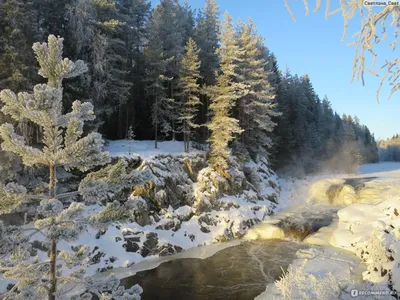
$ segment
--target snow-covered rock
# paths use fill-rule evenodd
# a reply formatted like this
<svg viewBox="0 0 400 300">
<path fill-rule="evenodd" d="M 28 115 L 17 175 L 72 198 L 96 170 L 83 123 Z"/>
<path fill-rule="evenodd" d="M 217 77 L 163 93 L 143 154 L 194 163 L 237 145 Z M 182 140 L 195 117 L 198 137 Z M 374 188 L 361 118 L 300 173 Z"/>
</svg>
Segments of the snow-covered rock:
<svg viewBox="0 0 400 300">
<path fill-rule="evenodd" d="M 175 254 L 193 247 L 231 240 L 244 235 L 251 226 L 269 217 L 276 207 L 275 202 L 279 193 L 277 177 L 268 167 L 266 160 L 244 165 L 235 159 L 231 160 L 230 167 L 226 174 L 221 175 L 208 168 L 205 153 L 200 151 L 194 151 L 190 153 L 183 153 L 183 144 L 179 142 L 160 142 L 158 150 L 152 151 L 148 142 L 133 141 L 132 152 L 128 154 L 128 141 L 116 141 L 109 144 L 107 148 L 114 159 L 107 172 L 99 171 L 91 177 L 97 183 L 85 186 L 86 197 L 93 199 L 98 193 L 101 200 L 110 207 L 110 220 L 121 215 L 125 220 L 114 221 L 106 227 L 98 228 L 88 228 L 75 242 L 67 243 L 61 242 L 59 248 L 65 250 L 81 245 L 88 245 L 91 250 L 91 262 L 86 275 L 119 267 L 127 267 L 147 259 Z M 104 207 L 98 204 L 87 207 L 86 215 L 95 215 Z M 116 167 L 121 156 L 126 160 L 124 169 L 128 174 L 123 175 L 120 166 Z M 112 178 L 114 173 L 121 181 Z M 43 255 L 47 255 L 45 251 L 38 249 Z"/>
<path fill-rule="evenodd" d="M 331 239 L 331 244 L 355 253 L 367 266 L 367 270 L 363 274 L 364 279 L 379 284 L 387 284 L 397 291 L 400 291 L 400 246 L 399 240 L 400 220 L 400 199 L 399 197 L 373 204 L 359 203 L 351 205 L 343 209 L 338 212 L 339 220 L 338 227 L 333 233 Z"/>
</svg>

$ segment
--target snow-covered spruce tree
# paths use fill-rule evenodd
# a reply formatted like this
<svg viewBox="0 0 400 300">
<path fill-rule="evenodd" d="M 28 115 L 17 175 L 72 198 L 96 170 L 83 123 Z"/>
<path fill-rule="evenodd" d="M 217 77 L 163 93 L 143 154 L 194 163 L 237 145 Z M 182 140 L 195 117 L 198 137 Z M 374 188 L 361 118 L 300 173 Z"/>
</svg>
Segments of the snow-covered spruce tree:
<svg viewBox="0 0 400 300">
<path fill-rule="evenodd" d="M 201 80 L 201 87 L 214 85 L 216 80 L 216 72 L 218 68 L 218 55 L 216 52 L 219 46 L 219 34 L 220 30 L 219 13 L 219 9 L 216 0 L 206 0 L 204 9 L 198 13 L 197 23 L 194 34 L 194 38 L 197 45 L 200 50 L 199 59 L 201 62 L 200 70 Z M 200 96 L 200 100 L 203 104 L 200 109 L 199 123 L 209 123 L 209 97 L 202 93 Z M 205 142 L 209 136 L 209 131 L 207 127 L 201 127 L 200 131 L 202 141 Z"/>
<path fill-rule="evenodd" d="M 152 77 L 148 78 L 151 85 L 163 85 L 162 96 L 159 92 L 155 98 L 157 105 L 152 107 L 157 109 L 157 117 L 153 112 L 153 122 L 156 125 L 161 125 L 161 130 L 166 136 L 171 135 L 173 140 L 175 139 L 176 129 L 177 122 L 179 118 L 181 105 L 177 96 L 177 83 L 179 75 L 179 65 L 184 49 L 184 39 L 186 35 L 185 22 L 186 18 L 184 18 L 182 8 L 177 0 L 162 0 L 157 5 L 152 12 L 150 20 L 148 23 L 148 29 L 149 35 L 147 47 L 149 50 L 148 60 L 150 65 L 149 69 L 158 64 L 162 68 L 161 76 L 153 76 L 158 74 L 154 73 Z"/>
<path fill-rule="evenodd" d="M 132 144 L 133 139 L 134 141 L 135 136 L 134 131 L 132 125 L 130 125 L 127 132 L 126 137 L 126 138 L 129 142 L 129 150 L 128 154 L 130 155 L 131 154 Z"/>
<path fill-rule="evenodd" d="M 185 53 L 182 59 L 181 64 L 179 88 L 182 90 L 181 95 L 183 99 L 183 107 L 179 118 L 182 123 L 181 131 L 184 133 L 184 148 L 185 152 L 189 152 L 190 140 L 192 133 L 191 129 L 200 127 L 199 125 L 193 122 L 198 112 L 199 105 L 201 104 L 199 96 L 200 88 L 198 81 L 200 77 L 199 69 L 201 64 L 198 58 L 199 52 L 195 41 L 190 37 L 185 48 Z"/>
<path fill-rule="evenodd" d="M 241 136 L 241 141 L 253 158 L 267 155 L 267 149 L 273 144 L 270 136 L 275 124 L 272 120 L 272 117 L 280 115 L 274 110 L 276 105 L 273 103 L 274 93 L 272 88 L 268 79 L 270 75 L 266 70 L 266 62 L 259 46 L 264 41 L 257 35 L 254 23 L 249 19 L 248 24 L 239 23 L 239 43 L 241 48 L 240 57 L 238 65 L 238 74 L 237 81 L 245 85 L 248 89 L 248 93 L 237 100 L 238 117 L 240 122 L 240 127 L 244 130 Z"/>
<path fill-rule="evenodd" d="M 42 147 L 37 148 L 27 145 L 22 137 L 17 135 L 12 124 L 3 124 L 0 128 L 0 135 L 3 141 L 1 145 L 4 151 L 12 152 L 20 156 L 24 165 L 29 166 L 41 165 L 49 168 L 49 175 L 48 195 L 38 196 L 28 196 L 25 188 L 14 183 L 10 183 L 0 189 L 0 213 L 11 210 L 30 198 L 41 200 L 37 210 L 38 219 L 34 223 L 34 227 L 5 227 L 0 222 L 0 270 L 4 277 L 16 280 L 16 284 L 4 295 L 3 299 L 66 299 L 66 284 L 83 283 L 88 292 L 81 299 L 90 299 L 92 292 L 102 299 L 113 299 L 114 294 L 117 298 L 125 293 L 130 296 L 123 299 L 136 299 L 141 290 L 138 286 L 126 292 L 122 288 L 118 288 L 119 282 L 114 277 L 102 283 L 83 278 L 84 270 L 83 266 L 88 259 L 88 246 L 81 246 L 71 252 L 57 250 L 58 241 L 70 241 L 76 239 L 85 227 L 84 204 L 73 202 L 65 209 L 62 200 L 71 194 L 57 194 L 56 183 L 56 167 L 63 167 L 68 170 L 75 168 L 83 171 L 108 163 L 110 159 L 107 152 L 102 152 L 104 142 L 99 133 L 92 132 L 83 137 L 84 121 L 91 121 L 95 117 L 92 104 L 74 101 L 71 112 L 64 115 L 62 111 L 62 79 L 78 76 L 88 69 L 82 60 L 73 62 L 66 58 L 62 59 L 63 39 L 50 35 L 47 43 L 35 43 L 33 49 L 40 66 L 39 74 L 49 81 L 45 84 L 36 85 L 32 93 L 25 92 L 16 94 L 9 90 L 0 91 L 0 99 L 3 104 L 2 112 L 18 121 L 25 118 L 35 123 L 43 129 Z M 44 247 L 48 249 L 49 259 L 42 259 L 38 256 L 32 256 L 35 251 L 32 247 L 30 240 L 36 234 L 45 237 Z M 61 261 L 73 271 L 68 277 L 63 277 L 62 266 L 57 261 Z M 100 293 L 109 290 L 110 295 Z"/>
<path fill-rule="evenodd" d="M 352 117 L 350 116 L 343 115 L 344 127 L 345 131 L 344 138 L 344 143 L 342 149 L 342 159 L 347 162 L 346 167 L 349 167 L 348 171 L 354 171 L 362 161 L 362 156 L 360 151 L 360 147 L 357 136 L 355 130 Z"/>
<path fill-rule="evenodd" d="M 205 0 L 205 8 L 199 12 L 194 38 L 199 49 L 200 49 L 199 58 L 202 64 L 201 63 L 200 71 L 201 75 L 204 79 L 205 84 L 210 85 L 215 83 L 215 73 L 218 68 L 218 55 L 216 52 L 219 46 L 219 35 L 220 31 L 219 14 L 217 2 L 214 0 Z"/>
<path fill-rule="evenodd" d="M 173 79 L 166 76 L 166 68 L 171 59 L 166 56 L 163 50 L 162 37 L 160 34 L 158 29 L 159 25 L 156 21 L 157 17 L 154 16 L 159 12 L 155 10 L 152 15 L 152 18 L 149 22 L 149 38 L 145 49 L 146 61 L 147 62 L 146 75 L 144 80 L 146 84 L 146 94 L 151 103 L 151 116 L 154 129 L 155 148 L 157 149 L 159 127 L 161 127 L 161 131 L 164 135 L 168 135 L 173 130 L 170 123 L 171 117 L 173 99 L 168 98 L 166 83 Z"/>
<path fill-rule="evenodd" d="M 232 117 L 232 109 L 236 104 L 236 100 L 244 96 L 248 92 L 243 84 L 235 82 L 234 79 L 238 74 L 236 73 L 237 67 L 237 61 L 241 53 L 232 23 L 232 18 L 226 11 L 224 18 L 220 40 L 221 40 L 221 46 L 217 51 L 219 55 L 220 63 L 220 73 L 217 77 L 217 81 L 216 85 L 209 87 L 207 91 L 211 99 L 210 109 L 212 113 L 212 119 L 207 125 L 211 131 L 211 135 L 209 141 L 211 147 L 209 155 L 210 155 L 209 161 L 211 165 L 215 170 L 220 171 L 226 170 L 228 166 L 228 162 L 231 151 L 228 144 L 235 138 L 235 134 L 240 134 L 243 130 L 240 128 L 238 119 Z"/>
</svg>

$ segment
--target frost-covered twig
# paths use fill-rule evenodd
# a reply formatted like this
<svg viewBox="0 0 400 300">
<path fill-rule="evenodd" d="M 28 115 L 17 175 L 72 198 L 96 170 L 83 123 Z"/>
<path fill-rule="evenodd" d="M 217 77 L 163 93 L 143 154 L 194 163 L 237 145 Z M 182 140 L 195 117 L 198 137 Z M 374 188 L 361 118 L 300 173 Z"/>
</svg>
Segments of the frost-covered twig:
<svg viewBox="0 0 400 300">
<path fill-rule="evenodd" d="M 376 95 L 377 100 L 379 103 L 379 96 L 383 83 L 387 80 L 390 86 L 392 86 L 389 98 L 400 89 L 400 84 L 399 80 L 400 74 L 400 59 L 397 57 L 391 60 L 386 59 L 385 64 L 373 71 L 378 55 L 373 49 L 387 38 L 387 26 L 393 27 L 393 39 L 389 46 L 393 52 L 396 50 L 399 28 L 400 30 L 400 6 L 394 5 L 385 5 L 381 11 L 374 11 L 371 5 L 365 3 L 369 1 L 357 0 L 349 1 L 343 0 L 339 0 L 339 8 L 332 11 L 330 9 L 331 0 L 326 0 L 326 10 L 325 14 L 326 18 L 341 11 L 344 22 L 344 27 L 342 41 L 346 38 L 349 21 L 359 12 L 361 25 L 359 30 L 353 36 L 353 38 L 358 37 L 354 42 L 350 44 L 356 46 L 353 62 L 353 69 L 352 80 L 361 80 L 365 85 L 364 76 L 365 72 L 368 72 L 375 76 L 379 77 L 378 73 L 382 71 L 384 74 L 381 78 L 381 82 Z M 370 53 L 373 59 L 370 68 L 365 65 L 367 52 Z M 283 0 L 294 21 L 295 17 L 288 3 L 288 0 Z M 314 11 L 315 12 L 321 9 L 321 0 L 316 0 L 316 7 Z M 308 1 L 304 0 L 306 12 L 308 12 Z M 391 15 L 392 21 L 388 20 Z M 380 33 L 377 28 L 381 28 Z"/>
</svg>

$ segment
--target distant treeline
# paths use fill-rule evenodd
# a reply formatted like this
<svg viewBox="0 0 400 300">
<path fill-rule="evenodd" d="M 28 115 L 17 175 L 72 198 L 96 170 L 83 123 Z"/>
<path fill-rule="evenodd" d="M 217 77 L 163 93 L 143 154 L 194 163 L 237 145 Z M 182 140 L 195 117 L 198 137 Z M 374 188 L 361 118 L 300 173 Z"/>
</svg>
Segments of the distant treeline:
<svg viewBox="0 0 400 300">
<path fill-rule="evenodd" d="M 400 138 L 399 134 L 397 134 L 386 140 L 382 140 L 378 142 L 379 152 L 379 157 L 380 161 L 400 161 Z"/>
</svg>

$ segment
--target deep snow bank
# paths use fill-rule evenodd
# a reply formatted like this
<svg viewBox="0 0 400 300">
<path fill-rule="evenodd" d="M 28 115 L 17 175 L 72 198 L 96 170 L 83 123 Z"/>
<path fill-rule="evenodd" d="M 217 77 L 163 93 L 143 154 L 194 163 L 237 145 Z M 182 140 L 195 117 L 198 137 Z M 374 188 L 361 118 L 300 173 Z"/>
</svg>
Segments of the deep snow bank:
<svg viewBox="0 0 400 300">
<path fill-rule="evenodd" d="M 280 299 L 285 300 L 299 299 L 306 300 L 329 300 L 338 299 L 344 294 L 348 293 L 346 289 L 353 280 L 361 272 L 357 267 L 358 263 L 358 259 L 353 255 L 343 252 L 339 252 L 335 249 L 318 247 L 309 249 L 299 250 L 296 254 L 298 258 L 291 264 L 288 270 L 280 280 L 272 284 L 268 285 L 264 293 L 255 298 L 255 300 L 276 300 Z"/>
<path fill-rule="evenodd" d="M 394 291 L 400 291 L 400 198 L 396 197 L 376 204 L 370 204 L 360 203 L 351 205 L 343 209 L 338 212 L 339 220 L 338 228 L 333 233 L 331 239 L 331 244 L 337 247 L 345 249 L 354 253 L 358 256 L 367 267 L 367 269 L 363 274 L 364 280 L 389 286 Z"/>
<path fill-rule="evenodd" d="M 338 207 L 337 217 L 330 226 L 321 228 L 318 232 L 308 237 L 305 242 L 311 244 L 325 246 L 313 248 L 307 251 L 315 254 L 306 255 L 299 251 L 299 259 L 294 261 L 285 276 L 274 284 L 268 285 L 266 291 L 256 299 L 292 299 L 296 298 L 307 299 L 354 299 L 357 295 L 361 299 L 392 299 L 391 295 L 398 295 L 400 290 L 400 200 L 399 196 L 400 178 L 400 163 L 387 163 L 361 166 L 359 175 L 347 176 L 343 179 L 327 179 L 313 183 L 309 195 L 309 203 L 315 209 L 322 206 L 331 205 Z M 349 203 L 348 207 L 340 207 Z M 342 189 L 347 185 L 346 191 Z M 338 254 L 341 258 L 337 259 Z"/>
</svg>

